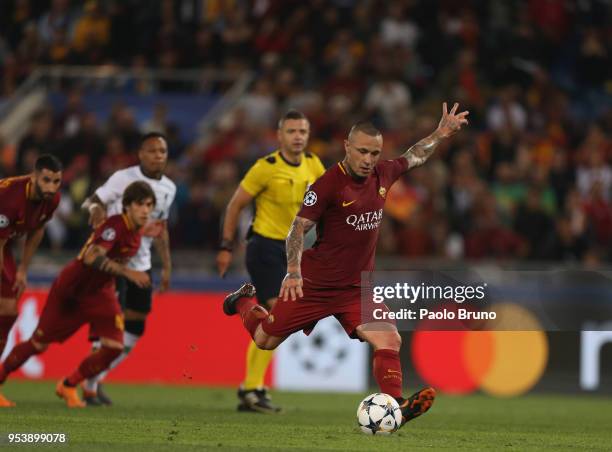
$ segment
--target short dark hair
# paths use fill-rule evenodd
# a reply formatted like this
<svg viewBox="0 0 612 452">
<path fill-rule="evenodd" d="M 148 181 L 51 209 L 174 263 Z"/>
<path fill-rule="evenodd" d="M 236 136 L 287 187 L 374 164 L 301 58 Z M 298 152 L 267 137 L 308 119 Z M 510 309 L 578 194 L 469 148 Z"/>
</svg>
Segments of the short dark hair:
<svg viewBox="0 0 612 452">
<path fill-rule="evenodd" d="M 138 147 L 142 147 L 145 142 L 149 139 L 154 138 L 159 138 L 163 139 L 166 143 L 167 145 L 167 140 L 166 136 L 162 133 L 158 132 L 149 132 L 142 136 L 142 137 L 140 141 L 140 146 Z"/>
<path fill-rule="evenodd" d="M 36 160 L 34 167 L 36 171 L 42 171 L 44 168 L 52 172 L 59 172 L 63 170 L 63 166 L 58 158 L 50 154 L 41 154 Z"/>
<path fill-rule="evenodd" d="M 350 130 L 349 135 L 349 139 L 355 132 L 360 132 L 370 136 L 375 137 L 383 134 L 376 128 L 372 122 L 368 121 L 360 121 L 355 123 Z"/>
<path fill-rule="evenodd" d="M 154 191 L 148 183 L 144 181 L 135 181 L 128 185 L 125 190 L 123 194 L 122 200 L 122 204 L 124 208 L 131 204 L 135 202 L 142 202 L 148 199 L 152 199 L 154 206 L 156 203 L 156 197 Z"/>
<path fill-rule="evenodd" d="M 307 117 L 301 112 L 297 110 L 293 109 L 292 109 L 288 111 L 279 119 L 278 124 L 278 129 L 282 128 L 286 120 L 305 120 L 309 122 Z"/>
</svg>

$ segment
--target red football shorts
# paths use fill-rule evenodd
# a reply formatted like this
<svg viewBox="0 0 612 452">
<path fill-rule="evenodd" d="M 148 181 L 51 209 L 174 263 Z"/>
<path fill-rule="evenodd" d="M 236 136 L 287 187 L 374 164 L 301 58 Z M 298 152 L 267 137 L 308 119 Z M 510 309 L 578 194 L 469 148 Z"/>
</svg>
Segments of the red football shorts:
<svg viewBox="0 0 612 452">
<path fill-rule="evenodd" d="M 290 300 L 284 301 L 279 298 L 275 304 L 268 319 L 262 323 L 262 328 L 266 334 L 277 337 L 285 337 L 302 329 L 307 336 L 313 329 L 318 321 L 333 315 L 340 323 L 349 337 L 357 339 L 356 328 L 360 325 L 376 321 L 381 322 L 395 324 L 394 320 L 373 320 L 373 309 L 389 310 L 384 304 L 362 303 L 361 298 L 361 289 L 358 287 L 346 289 L 311 289 L 306 286 L 302 288 L 305 296 L 294 301 Z"/>
<path fill-rule="evenodd" d="M 3 248 L 4 255 L 3 258 L 3 266 L 1 274 L 0 287 L 0 297 L 3 298 L 14 299 L 16 296 L 16 292 L 13 288 L 16 278 L 16 264 L 10 248 L 11 243 L 7 242 Z"/>
<path fill-rule="evenodd" d="M 120 306 L 113 291 L 107 288 L 99 292 L 80 294 L 60 285 L 57 279 L 52 286 L 33 337 L 37 341 L 44 343 L 63 342 L 70 337 L 83 325 L 90 324 L 90 336 L 106 338 L 123 343 L 123 337 L 124 321 Z"/>
</svg>

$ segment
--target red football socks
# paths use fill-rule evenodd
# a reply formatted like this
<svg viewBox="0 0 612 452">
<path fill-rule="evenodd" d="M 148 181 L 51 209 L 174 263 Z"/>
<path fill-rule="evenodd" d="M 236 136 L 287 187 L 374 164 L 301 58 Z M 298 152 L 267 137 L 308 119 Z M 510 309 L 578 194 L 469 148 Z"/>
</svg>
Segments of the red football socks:
<svg viewBox="0 0 612 452">
<path fill-rule="evenodd" d="M 90 378 L 96 375 L 109 367 L 110 365 L 121 353 L 120 349 L 102 346 L 101 348 L 94 352 L 82 361 L 78 369 L 65 380 L 65 384 L 68 386 L 75 386 L 85 379 Z"/>
<path fill-rule="evenodd" d="M 395 398 L 401 398 L 402 394 L 402 371 L 399 356 L 399 352 L 391 349 L 379 349 L 374 352 L 373 363 L 373 374 L 380 388 L 381 392 L 388 394 Z"/>
<path fill-rule="evenodd" d="M 17 318 L 17 316 L 13 315 L 0 315 L 0 357 L 3 352 L 6 345 L 8 336 L 11 329 Z"/>
<path fill-rule="evenodd" d="M 254 298 L 242 298 L 236 302 L 236 308 L 243 322 L 244 327 L 248 331 L 253 339 L 258 326 L 263 320 L 267 318 L 269 314 L 268 311 L 257 303 Z"/>
<path fill-rule="evenodd" d="M 36 349 L 30 340 L 17 344 L 12 350 L 0 367 L 0 383 L 4 382 L 10 373 L 16 370 L 20 367 L 33 355 L 40 353 L 40 351 Z"/>
</svg>

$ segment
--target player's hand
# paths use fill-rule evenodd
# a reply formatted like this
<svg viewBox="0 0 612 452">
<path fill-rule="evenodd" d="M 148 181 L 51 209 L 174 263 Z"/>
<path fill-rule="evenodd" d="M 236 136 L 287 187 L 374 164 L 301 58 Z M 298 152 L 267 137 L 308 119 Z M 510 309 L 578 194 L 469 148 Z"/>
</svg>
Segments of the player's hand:
<svg viewBox="0 0 612 452">
<path fill-rule="evenodd" d="M 89 218 L 88 223 L 90 225 L 95 229 L 99 227 L 106 219 L 106 213 L 104 209 L 98 204 L 92 204 L 89 208 L 89 212 L 90 214 Z"/>
<path fill-rule="evenodd" d="M 464 111 L 457 114 L 457 110 L 459 106 L 458 102 L 454 104 L 450 112 L 447 111 L 447 103 L 444 101 L 442 109 L 442 117 L 438 126 L 437 130 L 443 138 L 449 137 L 461 129 L 461 126 L 468 124 L 468 120 L 466 118 L 470 111 Z"/>
<path fill-rule="evenodd" d="M 22 269 L 18 269 L 16 273 L 15 282 L 12 289 L 16 292 L 16 300 L 19 300 L 25 289 L 27 285 L 27 272 Z"/>
<path fill-rule="evenodd" d="M 224 277 L 227 271 L 232 260 L 232 252 L 227 250 L 220 250 L 217 255 L 216 259 L 216 263 L 219 274 L 222 277 Z"/>
<path fill-rule="evenodd" d="M 303 296 L 302 285 L 303 287 L 303 280 L 301 274 L 296 272 L 288 272 L 284 278 L 280 289 L 279 296 L 283 301 L 287 301 L 289 296 L 293 302 L 298 298 L 302 298 Z"/>
<path fill-rule="evenodd" d="M 162 233 L 164 229 L 164 221 L 160 220 L 151 221 L 146 224 L 142 229 L 142 235 L 148 237 L 155 238 L 159 237 Z"/>
<path fill-rule="evenodd" d="M 160 285 L 158 291 L 161 293 L 165 292 L 169 289 L 170 285 L 171 273 L 171 269 L 169 268 L 163 268 L 161 272 L 161 280 Z"/>
<path fill-rule="evenodd" d="M 127 268 L 124 274 L 126 278 L 135 284 L 140 288 L 145 288 L 150 287 L 151 281 L 149 275 L 145 272 L 128 269 Z"/>
</svg>

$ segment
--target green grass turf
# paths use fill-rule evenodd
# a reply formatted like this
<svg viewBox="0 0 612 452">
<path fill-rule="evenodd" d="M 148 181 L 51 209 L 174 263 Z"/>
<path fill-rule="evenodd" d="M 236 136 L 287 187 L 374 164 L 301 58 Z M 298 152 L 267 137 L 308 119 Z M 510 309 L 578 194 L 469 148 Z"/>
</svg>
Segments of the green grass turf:
<svg viewBox="0 0 612 452">
<path fill-rule="evenodd" d="M 430 412 L 406 425 L 397 433 L 389 437 L 369 437 L 359 432 L 356 426 L 355 412 L 362 395 L 286 393 L 274 393 L 274 400 L 285 408 L 285 414 L 277 416 L 240 413 L 235 411 L 236 400 L 234 390 L 189 387 L 108 385 L 108 391 L 117 402 L 113 407 L 69 410 L 53 394 L 54 383 L 48 382 L 9 382 L 3 388 L 3 393 L 18 404 L 16 408 L 0 409 L 0 433 L 6 438 L 7 432 L 66 432 L 69 437 L 69 446 L 83 450 L 185 451 L 190 450 L 368 450 L 464 450 L 468 451 L 481 450 L 612 450 L 612 399 L 606 397 L 533 395 L 510 399 L 498 399 L 480 395 L 462 397 L 440 396 Z M 41 445 L 32 447 L 20 446 L 18 450 L 41 450 Z"/>
</svg>

